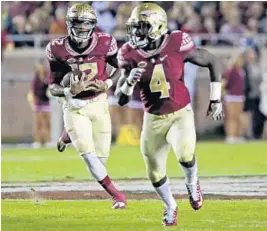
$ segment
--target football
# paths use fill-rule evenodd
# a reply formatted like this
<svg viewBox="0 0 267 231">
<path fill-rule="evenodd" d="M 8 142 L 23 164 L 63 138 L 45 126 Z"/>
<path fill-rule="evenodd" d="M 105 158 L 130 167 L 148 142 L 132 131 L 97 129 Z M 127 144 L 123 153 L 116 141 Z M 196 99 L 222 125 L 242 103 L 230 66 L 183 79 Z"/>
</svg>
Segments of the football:
<svg viewBox="0 0 267 231">
<path fill-rule="evenodd" d="M 60 84 L 61 84 L 61 86 L 65 87 L 69 87 L 70 85 L 70 79 L 72 74 L 77 75 L 78 75 L 79 80 L 81 79 L 82 75 L 82 71 L 78 70 L 73 71 L 69 72 L 63 77 L 63 78 Z"/>
</svg>

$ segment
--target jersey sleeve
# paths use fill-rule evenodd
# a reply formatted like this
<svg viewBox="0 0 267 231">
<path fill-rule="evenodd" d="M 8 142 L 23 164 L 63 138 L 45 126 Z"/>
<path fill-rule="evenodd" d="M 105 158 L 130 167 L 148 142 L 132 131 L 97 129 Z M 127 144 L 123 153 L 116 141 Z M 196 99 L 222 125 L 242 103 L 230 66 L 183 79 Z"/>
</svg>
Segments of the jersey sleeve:
<svg viewBox="0 0 267 231">
<path fill-rule="evenodd" d="M 195 50 L 195 45 L 190 35 L 185 32 L 182 32 L 182 39 L 180 47 L 180 51 L 182 54 L 184 56 L 190 53 L 194 50 Z"/>
<path fill-rule="evenodd" d="M 112 36 L 111 41 L 107 55 L 107 56 L 111 56 L 115 55 L 118 51 L 118 48 L 116 39 Z"/>
<path fill-rule="evenodd" d="M 53 53 L 52 47 L 51 46 L 51 42 L 49 42 L 46 48 L 46 56 L 49 62 L 50 70 L 48 78 L 48 83 L 50 84 L 57 83 L 55 84 L 60 84 L 61 81 L 65 74 L 66 74 L 71 71 L 71 67 L 66 63 L 63 63 L 59 62 Z"/>
<path fill-rule="evenodd" d="M 119 49 L 117 57 L 118 61 L 118 65 L 120 69 L 121 68 L 127 69 L 131 68 L 131 63 L 129 59 L 127 50 L 125 45 L 124 45 Z"/>
<path fill-rule="evenodd" d="M 46 56 L 49 62 L 52 61 L 56 60 L 56 59 L 52 52 L 51 47 L 51 43 L 50 41 L 46 47 L 46 51 L 45 49 L 46 55 Z"/>
</svg>

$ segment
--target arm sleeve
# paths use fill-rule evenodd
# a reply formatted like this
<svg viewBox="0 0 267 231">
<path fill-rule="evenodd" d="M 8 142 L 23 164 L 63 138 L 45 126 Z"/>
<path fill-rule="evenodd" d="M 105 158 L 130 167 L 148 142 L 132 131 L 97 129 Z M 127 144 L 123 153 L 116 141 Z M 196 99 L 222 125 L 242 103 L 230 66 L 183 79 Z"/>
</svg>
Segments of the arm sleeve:
<svg viewBox="0 0 267 231">
<path fill-rule="evenodd" d="M 194 43 L 190 35 L 185 32 L 182 32 L 182 39 L 180 47 L 180 52 L 181 52 L 183 56 L 185 56 L 195 50 L 195 48 L 196 48 Z"/>
</svg>

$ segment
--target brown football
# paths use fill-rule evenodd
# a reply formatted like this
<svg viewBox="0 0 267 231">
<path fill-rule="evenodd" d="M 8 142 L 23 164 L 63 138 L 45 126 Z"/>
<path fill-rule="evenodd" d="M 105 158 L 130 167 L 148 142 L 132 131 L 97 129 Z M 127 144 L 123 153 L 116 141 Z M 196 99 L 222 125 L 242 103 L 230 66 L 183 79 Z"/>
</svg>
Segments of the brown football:
<svg viewBox="0 0 267 231">
<path fill-rule="evenodd" d="M 82 71 L 78 70 L 73 71 L 69 72 L 68 72 L 63 78 L 60 84 L 61 84 L 61 86 L 65 87 L 69 87 L 70 85 L 70 79 L 72 72 L 74 75 L 78 75 L 78 78 L 81 79 L 82 75 Z"/>
</svg>

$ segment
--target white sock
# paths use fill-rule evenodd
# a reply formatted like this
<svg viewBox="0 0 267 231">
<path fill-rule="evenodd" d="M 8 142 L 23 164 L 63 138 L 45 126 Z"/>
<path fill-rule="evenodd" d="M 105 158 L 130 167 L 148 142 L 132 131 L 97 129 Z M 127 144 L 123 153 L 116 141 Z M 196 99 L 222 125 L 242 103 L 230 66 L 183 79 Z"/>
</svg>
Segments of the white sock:
<svg viewBox="0 0 267 231">
<path fill-rule="evenodd" d="M 169 208 L 175 209 L 177 206 L 176 202 L 172 194 L 171 190 L 169 186 L 169 180 L 167 180 L 164 184 L 159 187 L 154 187 L 156 191 L 159 196 L 164 202 L 166 207 Z"/>
<path fill-rule="evenodd" d="M 196 184 L 198 179 L 197 173 L 198 171 L 197 165 L 197 161 L 195 159 L 195 163 L 193 167 L 188 168 L 180 164 L 180 165 L 183 170 L 185 177 L 185 183 L 188 184 Z"/>
<path fill-rule="evenodd" d="M 107 175 L 107 172 L 105 167 L 99 159 L 94 152 L 92 153 L 88 153 L 80 155 L 83 157 L 83 158 L 86 164 L 88 169 L 91 173 L 94 178 L 98 181 L 100 181 L 104 179 Z"/>
</svg>

